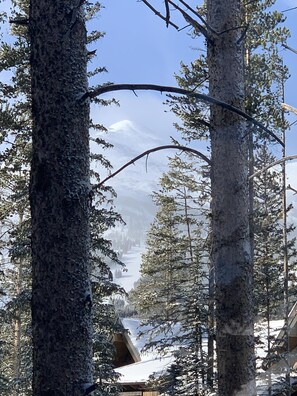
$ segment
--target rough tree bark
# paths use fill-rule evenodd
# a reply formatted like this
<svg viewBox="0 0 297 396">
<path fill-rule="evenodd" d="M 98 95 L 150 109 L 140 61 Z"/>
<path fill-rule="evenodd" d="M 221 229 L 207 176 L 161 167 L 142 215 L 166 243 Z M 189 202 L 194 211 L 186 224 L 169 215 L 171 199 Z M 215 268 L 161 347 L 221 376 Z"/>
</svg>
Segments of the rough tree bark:
<svg viewBox="0 0 297 396">
<path fill-rule="evenodd" d="M 246 395 L 252 396 L 256 394 L 254 386 L 253 318 L 252 279 L 252 267 L 249 231 L 248 150 L 245 134 L 246 130 L 245 120 L 221 107 L 211 105 L 211 136 L 212 168 L 211 172 L 212 194 L 213 243 L 212 256 L 215 270 L 216 288 L 216 329 L 218 380 L 218 395 L 223 396 Z M 240 0 L 207 0 L 208 23 L 218 34 L 212 34 L 211 40 L 208 39 L 209 95 L 243 110 L 244 86 L 242 36 Z"/>
<path fill-rule="evenodd" d="M 29 25 L 31 44 L 32 100 L 33 128 L 33 145 L 30 196 L 32 223 L 32 254 L 33 276 L 32 312 L 33 322 L 33 396 L 76 396 L 83 395 L 86 384 L 92 382 L 92 354 L 91 291 L 89 267 L 89 140 L 88 132 L 89 118 L 89 108 L 88 101 L 81 103 L 79 99 L 83 93 L 87 91 L 87 68 L 86 31 L 81 0 L 31 0 Z"/>
</svg>

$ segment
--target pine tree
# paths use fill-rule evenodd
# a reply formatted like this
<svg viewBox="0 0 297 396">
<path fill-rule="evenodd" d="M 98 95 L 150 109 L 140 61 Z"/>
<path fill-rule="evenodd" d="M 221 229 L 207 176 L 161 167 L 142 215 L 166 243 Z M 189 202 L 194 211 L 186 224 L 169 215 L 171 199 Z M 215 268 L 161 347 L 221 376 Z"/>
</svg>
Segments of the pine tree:
<svg viewBox="0 0 297 396">
<path fill-rule="evenodd" d="M 166 378 L 160 379 L 165 395 L 169 388 L 174 387 L 176 395 L 195 395 L 202 394 L 207 388 L 208 361 L 207 356 L 207 344 L 209 329 L 209 277 L 208 217 L 209 209 L 208 201 L 207 184 L 201 175 L 197 178 L 197 166 L 192 158 L 186 161 L 177 156 L 170 160 L 169 171 L 163 175 L 160 181 L 161 188 L 158 193 L 154 193 L 153 197 L 158 209 L 155 220 L 148 234 L 147 250 L 143 258 L 141 269 L 141 277 L 130 297 L 142 315 L 144 324 L 149 326 L 149 331 L 145 334 L 150 336 L 150 342 L 147 343 L 146 348 L 156 348 L 165 354 L 168 348 L 175 351 L 176 360 L 174 364 L 179 366 L 179 378 L 172 378 L 173 368 Z"/>
<path fill-rule="evenodd" d="M 254 182 L 255 188 L 254 205 L 255 248 L 254 255 L 255 277 L 254 281 L 255 287 L 255 304 L 257 319 L 257 327 L 265 334 L 261 336 L 261 342 L 262 348 L 266 353 L 265 361 L 258 357 L 258 366 L 261 368 L 267 368 L 282 356 L 276 356 L 274 346 L 275 338 L 272 334 L 272 321 L 283 317 L 284 295 L 284 291 L 282 286 L 284 283 L 284 264 L 283 228 L 282 219 L 283 207 L 281 198 L 282 192 L 281 173 L 274 169 L 270 169 L 256 176 Z M 289 258 L 290 276 L 290 294 L 294 296 L 296 287 L 296 281 L 295 277 L 296 269 L 296 240 L 290 236 L 294 226 L 289 225 L 287 231 L 288 240 L 287 249 Z M 268 146 L 265 144 L 257 149 L 255 159 L 255 168 L 260 170 L 275 160 L 275 158 L 269 150 Z M 270 390 L 272 384 L 271 371 L 269 370 L 267 375 L 268 379 L 267 383 Z M 293 298 L 291 304 L 295 301 Z"/>
<path fill-rule="evenodd" d="M 1 138 L 4 148 L 1 154 L 1 222 L 3 241 L 1 248 L 4 259 L 3 279 L 5 298 L 5 304 L 1 312 L 2 336 L 6 347 L 1 366 L 1 372 L 6 366 L 5 373 L 7 386 L 2 390 L 4 394 L 30 394 L 30 386 L 32 375 L 31 348 L 31 317 L 30 308 L 31 286 L 30 247 L 30 219 L 28 195 L 31 127 L 29 81 L 28 36 L 26 26 L 12 25 L 12 32 L 16 38 L 13 45 L 4 43 L 2 47 L 1 70 L 11 71 L 15 67 L 15 72 L 11 78 L 11 83 L 1 84 L 1 117 L 3 121 L 1 131 Z M 28 2 L 20 1 L 12 16 L 18 18 L 28 11 Z"/>
<path fill-rule="evenodd" d="M 257 309 L 257 313 L 261 316 L 261 312 L 268 312 L 262 316 L 267 317 L 268 321 L 279 312 L 283 297 L 283 292 L 279 285 L 283 276 L 283 264 L 281 259 L 282 245 L 282 225 L 280 221 L 282 210 L 282 203 L 280 200 L 281 191 L 280 174 L 273 170 L 269 170 L 260 174 L 255 180 L 255 202 L 254 206 L 255 232 L 255 282 L 256 286 L 255 291 L 256 294 L 255 299 Z M 268 146 L 264 145 L 257 150 L 256 161 L 256 167 L 260 169 L 266 166 L 275 158 L 268 150 Z"/>
<path fill-rule="evenodd" d="M 3 299 L 5 303 L 1 309 L 1 360 L 0 366 L 1 384 L 1 394 L 31 395 L 32 366 L 31 319 L 30 305 L 31 295 L 30 224 L 29 202 L 28 197 L 32 131 L 29 61 L 30 53 L 27 24 L 12 23 L 12 30 L 15 40 L 9 43 L 2 42 L 1 55 L 1 70 L 5 70 L 12 77 L 9 82 L 1 84 L 1 117 L 2 121 L 0 139 L 3 144 L 1 148 L 1 200 L 0 205 L 2 238 L 1 251 L 4 257 L 1 267 L 3 284 Z M 113 356 L 112 333 L 117 327 L 113 308 L 104 301 L 117 287 L 113 284 L 107 262 L 104 257 L 119 263 L 119 259 L 113 251 L 110 242 L 102 237 L 107 228 L 114 226 L 121 218 L 110 208 L 114 191 L 108 187 L 95 194 L 91 211 L 91 235 L 92 245 L 91 259 L 94 276 L 92 280 L 93 296 L 94 352 L 95 378 L 103 380 L 100 388 L 102 392 L 109 391 L 115 393 L 110 384 L 116 377 L 113 371 Z M 100 154 L 96 154 L 96 146 L 110 147 L 96 133 L 105 129 L 103 126 L 91 123 L 92 142 L 95 152 L 91 154 L 92 165 L 97 160 L 100 166 L 108 167 L 112 165 Z M 13 1 L 14 10 L 11 19 L 16 20 L 28 18 L 28 0 Z M 89 20 L 100 8 L 99 3 L 86 5 L 86 15 Z M 102 33 L 94 31 L 89 35 L 88 42 L 91 46 L 97 39 L 102 37 Z M 98 183 L 98 175 L 96 165 L 92 166 L 91 173 L 93 182 Z M 90 78 L 106 69 L 97 68 L 88 72 Z M 106 105 L 111 102 L 98 100 L 99 104 Z"/>
<path fill-rule="evenodd" d="M 287 126 L 281 115 L 281 85 L 283 80 L 287 75 L 287 69 L 283 66 L 281 57 L 279 53 L 279 47 L 287 38 L 289 34 L 288 29 L 279 26 L 284 20 L 282 14 L 269 9 L 276 1 L 268 0 L 263 2 L 248 2 L 243 8 L 242 25 L 246 27 L 240 40 L 244 42 L 245 76 L 245 108 L 248 113 L 280 132 Z M 204 139 L 209 137 L 209 131 L 210 123 L 208 113 L 203 106 L 197 105 L 192 98 L 178 98 L 171 96 L 168 102 L 175 114 L 179 116 L 182 121 L 182 125 L 177 125 L 183 137 L 191 142 L 197 139 Z M 182 63 L 181 74 L 177 78 L 179 85 L 184 88 L 194 89 L 203 93 L 207 93 L 209 76 L 205 55 L 188 66 Z M 247 125 L 246 135 L 249 140 L 249 172 L 253 174 L 254 150 L 262 144 L 264 138 L 268 138 L 265 133 L 260 135 L 251 125 Z M 260 228 L 256 226 L 255 233 L 255 239 L 258 244 L 262 237 Z M 253 183 L 250 181 L 250 189 L 251 203 L 254 188 Z M 204 16 L 205 6 L 198 8 L 198 12 Z M 282 254 L 282 248 L 278 252 L 278 259 L 281 260 Z M 250 213 L 252 218 L 253 205 L 250 204 Z M 278 243 L 281 243 L 281 233 L 279 239 Z M 251 231 L 251 238 L 254 232 Z M 276 191 L 271 191 L 274 195 Z M 280 199 L 280 194 L 276 199 Z M 251 220 L 250 225 L 254 225 Z"/>
</svg>

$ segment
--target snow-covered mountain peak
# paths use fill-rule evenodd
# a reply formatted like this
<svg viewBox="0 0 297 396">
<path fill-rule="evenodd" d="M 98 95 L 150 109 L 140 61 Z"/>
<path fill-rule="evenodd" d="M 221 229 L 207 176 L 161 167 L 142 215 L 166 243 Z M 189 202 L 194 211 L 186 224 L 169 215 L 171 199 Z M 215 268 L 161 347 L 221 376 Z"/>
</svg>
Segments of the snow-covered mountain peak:
<svg viewBox="0 0 297 396">
<path fill-rule="evenodd" d="M 126 119 L 113 124 L 108 128 L 107 140 L 114 144 L 114 146 L 128 146 L 131 150 L 135 151 L 141 149 L 148 149 L 158 145 L 162 144 L 162 140 L 153 133 L 150 129 L 140 125 L 137 125 L 136 123 Z"/>
<path fill-rule="evenodd" d="M 108 131 L 111 132 L 119 132 L 126 131 L 131 132 L 129 131 L 137 129 L 136 125 L 132 121 L 125 119 L 127 120 L 122 120 L 113 124 L 112 125 L 108 127 Z"/>
</svg>

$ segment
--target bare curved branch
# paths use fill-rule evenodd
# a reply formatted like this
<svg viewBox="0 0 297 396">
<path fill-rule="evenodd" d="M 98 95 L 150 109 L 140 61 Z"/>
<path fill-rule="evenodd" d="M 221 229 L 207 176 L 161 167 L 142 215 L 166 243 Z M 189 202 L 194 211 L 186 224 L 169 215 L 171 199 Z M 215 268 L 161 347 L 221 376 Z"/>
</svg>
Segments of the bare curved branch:
<svg viewBox="0 0 297 396">
<path fill-rule="evenodd" d="M 251 179 L 263 173 L 272 167 L 283 163 L 284 162 L 292 160 L 297 159 L 297 155 L 291 155 L 293 156 L 288 156 L 274 162 L 264 167 L 258 171 L 249 176 L 249 179 Z"/>
<path fill-rule="evenodd" d="M 267 133 L 272 137 L 282 146 L 284 146 L 284 144 L 280 138 L 270 130 L 261 123 L 243 111 L 236 107 L 227 103 L 217 99 L 204 94 L 198 93 L 194 91 L 184 89 L 176 87 L 156 85 L 154 84 L 112 84 L 108 85 L 100 86 L 91 91 L 86 92 L 80 99 L 82 102 L 88 98 L 94 98 L 108 92 L 120 91 L 123 90 L 129 90 L 133 91 L 140 90 L 149 90 L 161 92 L 169 92 L 188 96 L 209 104 L 214 104 L 222 107 L 241 116 Z"/>
<path fill-rule="evenodd" d="M 99 183 L 93 186 L 92 189 L 94 190 L 101 187 L 105 182 L 114 177 L 126 168 L 145 156 L 147 156 L 152 153 L 158 151 L 168 149 L 172 149 L 179 150 L 192 153 L 193 154 L 203 159 L 206 163 L 210 165 L 211 163 L 210 159 L 202 153 L 199 151 L 189 147 L 177 145 L 165 145 L 161 146 L 155 147 L 154 148 L 147 150 L 134 158 L 125 164 L 117 170 L 111 174 Z"/>
</svg>

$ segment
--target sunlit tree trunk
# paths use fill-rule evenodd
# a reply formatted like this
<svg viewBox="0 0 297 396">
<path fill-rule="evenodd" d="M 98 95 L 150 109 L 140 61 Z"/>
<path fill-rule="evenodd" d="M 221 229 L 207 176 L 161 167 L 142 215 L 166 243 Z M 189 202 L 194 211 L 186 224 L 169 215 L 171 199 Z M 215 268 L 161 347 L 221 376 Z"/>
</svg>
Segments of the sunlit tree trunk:
<svg viewBox="0 0 297 396">
<path fill-rule="evenodd" d="M 213 388 L 214 382 L 214 360 L 215 362 L 214 356 L 215 336 L 214 332 L 215 326 L 215 303 L 214 299 L 215 293 L 215 287 L 214 270 L 212 261 L 210 261 L 209 266 L 209 273 L 208 288 L 209 292 L 208 305 L 208 327 L 207 350 L 207 359 L 208 363 L 207 376 L 207 383 L 210 388 Z"/>
<path fill-rule="evenodd" d="M 211 132 L 212 166 L 211 174 L 212 192 L 213 247 L 212 251 L 216 282 L 216 331 L 218 378 L 218 395 L 223 396 L 246 395 L 255 396 L 254 381 L 253 321 L 252 270 L 249 228 L 248 154 L 248 149 L 245 136 L 246 124 L 240 117 L 219 107 L 212 106 L 210 118 Z M 214 30 L 220 34 L 212 33 L 212 40 L 208 40 L 209 90 L 210 96 L 222 100 L 239 108 L 243 108 L 244 86 L 243 49 L 240 0 L 208 0 L 208 22 Z"/>
<path fill-rule="evenodd" d="M 15 314 L 14 325 L 14 372 L 13 377 L 18 381 L 20 378 L 20 359 L 21 339 L 21 331 L 22 327 L 21 318 L 21 313 L 19 309 L 17 309 Z M 22 264 L 19 260 L 17 264 L 16 296 L 17 296 L 21 293 L 22 289 Z M 17 385 L 13 392 L 13 396 L 18 396 L 19 392 L 18 385 Z"/>
<path fill-rule="evenodd" d="M 30 198 L 32 221 L 32 253 L 33 277 L 32 281 L 33 359 L 33 396 L 76 396 L 84 394 L 83 388 L 92 382 L 92 353 L 91 294 L 89 266 L 89 139 L 88 135 L 89 115 L 89 107 L 87 102 L 81 103 L 79 99 L 87 89 L 87 70 L 86 31 L 82 6 L 83 0 L 31 0 L 29 26 L 31 45 L 32 107 L 33 121 L 33 144 Z"/>
</svg>

